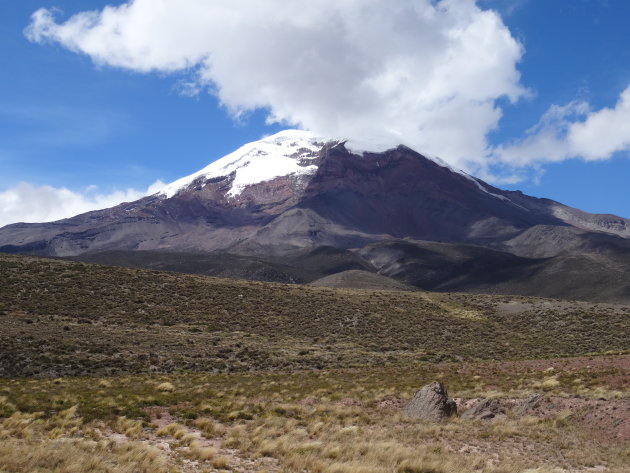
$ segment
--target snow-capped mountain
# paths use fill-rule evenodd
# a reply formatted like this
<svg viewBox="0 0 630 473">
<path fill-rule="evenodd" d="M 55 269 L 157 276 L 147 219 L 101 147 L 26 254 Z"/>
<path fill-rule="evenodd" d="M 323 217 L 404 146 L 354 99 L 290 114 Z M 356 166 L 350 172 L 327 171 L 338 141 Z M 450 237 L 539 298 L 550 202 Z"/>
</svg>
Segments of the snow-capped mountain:
<svg viewBox="0 0 630 473">
<path fill-rule="evenodd" d="M 345 139 L 326 139 L 304 130 L 289 129 L 247 144 L 233 152 L 213 162 L 204 168 L 188 176 L 179 179 L 165 186 L 159 193 L 171 198 L 195 183 L 234 175 L 231 188 L 226 195 L 230 197 L 236 197 L 247 187 L 284 176 L 301 177 L 307 180 L 317 172 L 318 167 L 314 162 L 318 159 L 318 154 L 325 144 L 335 144 L 344 143 Z M 454 168 L 439 157 L 425 157 L 448 169 L 469 179 L 482 191 L 502 200 L 508 200 L 505 196 L 491 193 L 480 181 L 464 172 Z"/>
<path fill-rule="evenodd" d="M 343 140 L 317 137 L 305 131 L 288 130 L 246 145 L 193 174 L 167 185 L 158 193 L 133 202 L 51 223 L 10 225 L 0 229 L 0 251 L 19 252 L 66 257 L 111 252 L 161 251 L 169 254 L 230 255 L 240 261 L 281 260 L 294 268 L 305 264 L 302 255 L 318 255 L 308 261 L 341 259 L 380 271 L 399 271 L 413 252 L 415 258 L 425 253 L 426 249 L 410 250 L 408 245 L 394 247 L 383 242 L 408 241 L 432 241 L 440 244 L 475 245 L 484 256 L 478 256 L 484 261 L 506 261 L 495 257 L 496 250 L 521 258 L 547 258 L 565 254 L 587 253 L 593 255 L 630 253 L 630 221 L 616 216 L 589 214 L 546 199 L 533 198 L 518 192 L 504 191 L 404 146 L 377 153 L 355 153 L 347 149 Z M 266 273 L 259 278 L 275 278 Z"/>
<path fill-rule="evenodd" d="M 186 189 L 194 182 L 200 180 L 207 180 L 234 175 L 231 188 L 226 195 L 234 197 L 240 194 L 246 187 L 283 176 L 306 177 L 314 175 L 317 170 L 317 166 L 313 164 L 322 148 L 329 140 L 318 137 L 308 131 L 296 130 L 286 130 L 276 134 L 245 145 L 233 152 L 215 161 L 199 171 L 168 184 L 161 192 L 169 198 Z M 331 140 L 339 143 L 343 140 Z"/>
</svg>

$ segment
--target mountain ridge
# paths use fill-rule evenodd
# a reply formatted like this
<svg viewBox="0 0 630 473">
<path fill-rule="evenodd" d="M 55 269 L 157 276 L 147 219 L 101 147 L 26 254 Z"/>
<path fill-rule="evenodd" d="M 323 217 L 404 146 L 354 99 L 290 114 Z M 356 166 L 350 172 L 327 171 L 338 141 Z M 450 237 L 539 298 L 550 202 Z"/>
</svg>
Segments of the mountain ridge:
<svg viewBox="0 0 630 473">
<path fill-rule="evenodd" d="M 320 248 L 333 248 L 341 252 L 365 253 L 370 246 L 383 242 L 405 240 L 461 245 L 462 255 L 470 245 L 488 250 L 481 253 L 491 271 L 500 271 L 497 261 L 517 261 L 508 256 L 498 258 L 494 252 L 532 260 L 524 266 L 531 267 L 549 258 L 592 255 L 613 274 L 623 274 L 626 268 L 630 269 L 630 220 L 607 214 L 590 214 L 550 200 L 528 196 L 518 191 L 505 191 L 402 145 L 383 152 L 364 152 L 360 155 L 348 149 L 343 139 L 325 140 L 307 132 L 286 131 L 244 146 L 195 173 L 167 185 L 159 192 L 136 201 L 54 222 L 37 224 L 13 224 L 0 229 L 0 251 L 62 257 L 87 258 L 97 253 L 146 251 L 160 253 L 212 254 L 216 252 L 233 255 L 233 261 L 261 261 L 274 265 L 273 260 L 299 267 L 301 258 Z M 442 262 L 458 274 L 465 269 L 446 257 Z M 624 293 L 628 283 L 621 277 L 615 294 Z M 307 278 L 328 276 L 327 270 L 311 273 Z M 505 276 L 523 282 L 523 277 L 508 271 Z M 572 296 L 584 292 L 570 287 L 566 293 Z M 437 280 L 423 285 L 441 289 Z M 248 277 L 248 273 L 236 271 L 237 277 Z M 537 279 L 534 286 L 544 288 L 544 283 Z M 526 286 L 509 286 L 523 292 Z M 587 280 L 580 279 L 579 284 L 592 284 Z M 418 249 L 406 246 L 415 255 Z M 443 287 L 458 290 L 450 283 Z M 407 279 L 426 281 L 424 277 Z"/>
</svg>

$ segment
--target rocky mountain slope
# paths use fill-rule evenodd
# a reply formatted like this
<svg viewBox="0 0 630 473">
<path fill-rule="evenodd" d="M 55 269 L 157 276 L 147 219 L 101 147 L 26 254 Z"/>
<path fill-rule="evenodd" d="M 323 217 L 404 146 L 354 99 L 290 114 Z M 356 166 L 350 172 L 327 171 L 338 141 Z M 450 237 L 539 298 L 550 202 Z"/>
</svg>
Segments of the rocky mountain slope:
<svg viewBox="0 0 630 473">
<path fill-rule="evenodd" d="M 161 192 L 141 200 L 51 223 L 10 225 L 0 229 L 0 251 L 86 259 L 92 261 L 155 267 L 209 274 L 289 282 L 307 282 L 345 270 L 368 270 L 428 289 L 530 293 L 591 299 L 600 297 L 598 281 L 605 281 L 607 298 L 630 299 L 630 220 L 611 215 L 594 215 L 548 200 L 500 189 L 403 146 L 380 153 L 353 153 L 342 140 L 322 139 L 304 131 L 289 130 L 245 146 L 196 173 L 167 185 Z M 551 295 L 547 281 L 564 280 Z"/>
</svg>

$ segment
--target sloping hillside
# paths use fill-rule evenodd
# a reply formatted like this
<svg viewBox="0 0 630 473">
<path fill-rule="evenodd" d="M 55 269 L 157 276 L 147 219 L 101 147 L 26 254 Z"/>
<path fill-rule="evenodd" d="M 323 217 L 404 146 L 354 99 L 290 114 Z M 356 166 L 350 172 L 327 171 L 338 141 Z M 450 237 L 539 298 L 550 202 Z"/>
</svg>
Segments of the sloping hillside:
<svg viewBox="0 0 630 473">
<path fill-rule="evenodd" d="M 323 277 L 312 282 L 308 285 L 320 287 L 343 288 L 352 289 L 379 290 L 408 291 L 413 291 L 418 290 L 414 287 L 400 282 L 388 277 L 366 271 L 358 270 L 349 270 Z"/>
<path fill-rule="evenodd" d="M 435 294 L 422 292 L 358 291 L 222 279 L 20 256 L 0 255 L 0 324 L 0 376 L 50 376 L 186 370 L 207 371 L 346 367 L 424 361 L 549 357 L 629 350 L 630 346 L 630 307 L 587 303 L 572 303 L 520 297 Z"/>
</svg>

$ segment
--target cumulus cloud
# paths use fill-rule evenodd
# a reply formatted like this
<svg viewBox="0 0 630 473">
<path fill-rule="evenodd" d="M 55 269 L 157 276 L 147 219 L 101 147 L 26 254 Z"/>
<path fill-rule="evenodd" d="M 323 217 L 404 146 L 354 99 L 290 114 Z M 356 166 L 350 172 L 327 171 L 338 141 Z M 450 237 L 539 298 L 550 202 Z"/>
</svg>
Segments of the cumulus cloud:
<svg viewBox="0 0 630 473">
<path fill-rule="evenodd" d="M 92 210 L 101 209 L 111 207 L 123 202 L 133 201 L 145 196 L 158 192 L 165 184 L 161 181 L 157 181 L 144 191 L 134 189 L 118 190 L 108 193 L 99 193 L 97 186 L 90 186 L 81 191 L 73 191 L 66 188 L 57 188 L 45 185 L 37 186 L 30 183 L 22 182 L 6 190 L 0 192 L 0 227 L 10 223 L 19 222 L 47 222 L 69 217 Z"/>
<path fill-rule="evenodd" d="M 37 10 L 26 32 L 28 39 L 38 42 L 52 41 L 91 57 L 95 63 L 141 72 L 191 72 L 187 92 L 203 87 L 212 91 L 235 117 L 260 107 L 269 111 L 268 120 L 312 130 L 318 134 L 349 137 L 357 147 L 391 146 L 402 142 L 427 153 L 438 155 L 460 168 L 483 161 L 489 152 L 486 135 L 497 126 L 502 112 L 496 101 L 503 96 L 514 102 L 525 94 L 516 66 L 524 51 L 496 12 L 480 8 L 474 0 L 316 0 L 305 2 L 288 0 L 136 0 L 114 7 L 79 13 L 61 22 L 50 9 Z"/>
<path fill-rule="evenodd" d="M 581 158 L 588 161 L 609 159 L 614 153 L 630 150 L 630 86 L 622 92 L 616 105 L 612 108 L 605 108 L 595 111 L 585 102 L 574 102 L 564 106 L 553 105 L 535 126 L 529 130 L 525 138 L 508 145 L 498 147 L 495 151 L 496 156 L 500 161 L 518 166 L 530 165 L 534 163 L 556 162 L 571 158 Z"/>
<path fill-rule="evenodd" d="M 589 160 L 606 159 L 616 152 L 630 149 L 630 87 L 623 92 L 616 106 L 594 111 L 584 101 L 552 106 L 523 139 L 494 147 L 488 145 L 488 134 L 497 128 L 503 112 L 498 101 L 502 97 L 514 102 L 529 93 L 521 84 L 517 65 L 525 52 L 495 11 L 482 8 L 506 6 L 502 0 L 319 0 L 300 2 L 287 0 L 131 0 L 121 5 L 83 12 L 61 21 L 54 10 L 42 9 L 35 12 L 25 34 L 33 42 L 55 42 L 75 52 L 90 56 L 95 63 L 145 73 L 188 73 L 188 78 L 178 81 L 183 94 L 190 95 L 209 89 L 235 118 L 255 109 L 267 109 L 268 121 L 304 128 L 325 136 L 346 136 L 354 149 L 378 149 L 403 143 L 497 183 L 514 181 L 531 174 L 525 168 L 576 157 Z"/>
</svg>

